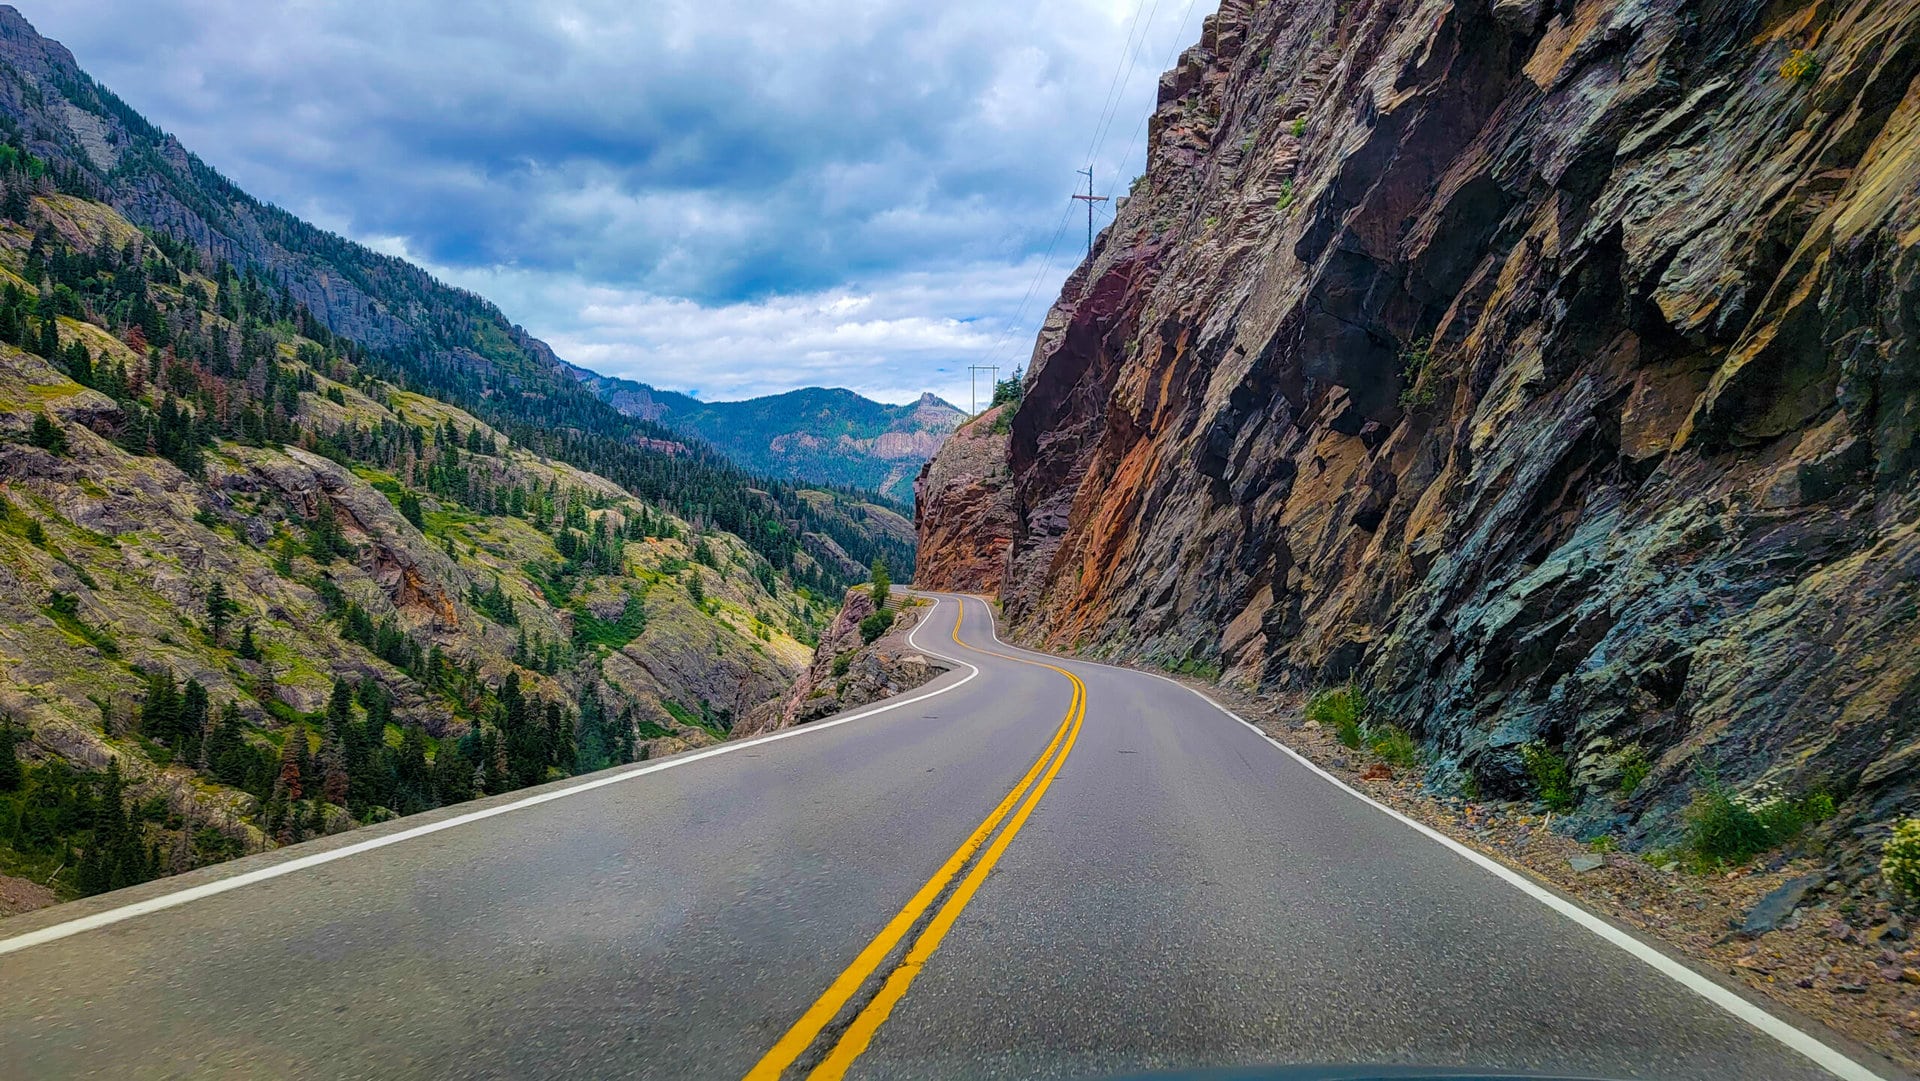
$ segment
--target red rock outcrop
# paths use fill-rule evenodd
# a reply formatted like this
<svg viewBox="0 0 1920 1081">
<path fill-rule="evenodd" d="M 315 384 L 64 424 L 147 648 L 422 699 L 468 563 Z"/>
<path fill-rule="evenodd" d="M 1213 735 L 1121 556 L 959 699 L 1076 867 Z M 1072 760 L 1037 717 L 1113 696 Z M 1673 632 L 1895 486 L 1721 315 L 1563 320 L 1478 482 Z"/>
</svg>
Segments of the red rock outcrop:
<svg viewBox="0 0 1920 1081">
<path fill-rule="evenodd" d="M 1491 795 L 1525 789 L 1518 748 L 1540 741 L 1570 756 L 1592 814 L 1610 814 L 1619 752 L 1636 744 L 1655 764 L 1629 808 L 1669 822 L 1699 764 L 1738 784 L 1824 785 L 1845 796 L 1843 823 L 1920 810 L 1920 484 L 1920 0 L 1745 4 L 1675 0 L 1462 0 L 1426 3 L 1228 0 L 1161 84 L 1145 172 L 1045 322 L 1004 451 L 957 436 L 926 471 L 919 564 L 940 585 L 1012 536 L 1002 599 L 1023 637 L 1147 660 L 1217 664 L 1231 678 L 1272 688 L 1356 678 L 1436 751 L 1436 776 L 1465 770 Z M 961 476 L 1006 453 L 1011 484 L 954 483 Z"/>
<path fill-rule="evenodd" d="M 1005 571 L 1007 553 L 1016 528 L 1005 432 L 999 428 L 1006 405 L 988 410 L 955 431 L 936 456 L 921 469 L 914 486 L 919 541 L 913 582 L 919 589 L 997 593 Z"/>
</svg>

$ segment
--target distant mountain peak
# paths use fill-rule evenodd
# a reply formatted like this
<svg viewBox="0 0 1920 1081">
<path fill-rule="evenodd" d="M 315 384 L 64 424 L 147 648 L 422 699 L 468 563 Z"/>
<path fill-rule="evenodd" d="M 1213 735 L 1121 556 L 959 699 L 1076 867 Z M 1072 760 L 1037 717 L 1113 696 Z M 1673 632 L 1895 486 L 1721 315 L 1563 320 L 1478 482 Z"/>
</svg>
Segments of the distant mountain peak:
<svg viewBox="0 0 1920 1081">
<path fill-rule="evenodd" d="M 872 400 L 845 388 L 806 387 L 741 401 L 709 402 L 630 380 L 604 376 L 575 367 L 574 373 L 603 399 L 625 413 L 703 439 L 728 456 L 750 468 L 803 481 L 869 488 L 910 504 L 914 476 L 967 414 L 929 391 L 908 404 L 892 405 Z"/>
</svg>

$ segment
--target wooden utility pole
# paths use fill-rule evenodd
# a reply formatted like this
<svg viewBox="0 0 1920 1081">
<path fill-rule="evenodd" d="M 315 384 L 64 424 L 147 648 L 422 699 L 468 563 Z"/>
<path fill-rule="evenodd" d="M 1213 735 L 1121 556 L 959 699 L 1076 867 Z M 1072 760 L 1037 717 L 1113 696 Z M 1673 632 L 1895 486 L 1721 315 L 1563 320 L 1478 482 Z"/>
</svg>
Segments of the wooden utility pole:
<svg viewBox="0 0 1920 1081">
<path fill-rule="evenodd" d="M 984 370 L 993 373 L 993 385 L 997 388 L 998 365 L 969 365 L 972 415 L 979 416 L 977 388 L 977 373 Z"/>
<path fill-rule="evenodd" d="M 1094 236 L 1093 219 L 1095 203 L 1107 201 L 1109 197 L 1101 197 L 1093 195 L 1093 173 L 1090 165 L 1089 168 L 1077 171 L 1088 178 L 1088 189 L 1085 195 L 1075 194 L 1071 198 L 1085 201 L 1087 206 L 1088 222 L 1088 234 L 1087 247 L 1090 254 Z"/>
</svg>

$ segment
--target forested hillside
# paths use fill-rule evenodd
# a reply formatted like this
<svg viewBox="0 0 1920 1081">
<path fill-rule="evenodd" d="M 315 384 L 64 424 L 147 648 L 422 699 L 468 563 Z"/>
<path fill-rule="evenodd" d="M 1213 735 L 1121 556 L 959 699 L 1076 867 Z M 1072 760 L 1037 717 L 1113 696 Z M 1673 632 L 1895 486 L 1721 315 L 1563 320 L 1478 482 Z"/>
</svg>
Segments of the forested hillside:
<svg viewBox="0 0 1920 1081">
<path fill-rule="evenodd" d="M 709 452 L 677 442 L 640 446 L 641 430 L 565 423 L 575 406 L 562 397 L 505 397 L 483 375 L 335 333 L 279 281 L 164 231 L 139 229 L 102 202 L 99 177 L 32 153 L 27 135 L 0 122 L 0 837 L 0 881 L 51 898 L 108 889 L 252 850 L 709 741 L 784 691 L 834 605 L 808 585 L 847 579 L 852 557 L 897 550 L 897 538 L 866 539 L 856 499 L 753 482 Z M 456 396 L 505 421 L 498 427 L 421 389 Z M 832 558 L 818 561 L 800 550 L 806 537 Z"/>
</svg>

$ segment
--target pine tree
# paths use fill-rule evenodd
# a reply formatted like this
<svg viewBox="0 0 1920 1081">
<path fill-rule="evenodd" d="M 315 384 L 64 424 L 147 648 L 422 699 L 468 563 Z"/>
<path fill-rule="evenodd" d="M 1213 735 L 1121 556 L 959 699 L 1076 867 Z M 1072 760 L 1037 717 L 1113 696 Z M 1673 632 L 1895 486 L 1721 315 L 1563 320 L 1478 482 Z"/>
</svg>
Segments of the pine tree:
<svg viewBox="0 0 1920 1081">
<path fill-rule="evenodd" d="M 876 610 L 885 609 L 890 599 L 891 582 L 889 572 L 883 557 L 876 556 L 871 566 L 871 594 Z"/>
<path fill-rule="evenodd" d="M 206 606 L 211 636 L 216 646 L 223 641 L 225 629 L 229 622 L 234 609 L 223 581 L 217 578 L 210 585 L 206 598 Z"/>
<path fill-rule="evenodd" d="M 65 455 L 68 447 L 67 438 L 64 430 L 53 422 L 44 412 L 35 416 L 29 434 L 30 444 L 58 455 Z"/>
<path fill-rule="evenodd" d="M 179 744 L 183 753 L 197 754 L 200 743 L 207 729 L 210 711 L 209 697 L 203 685 L 195 678 L 190 678 L 183 688 L 178 716 Z"/>
<path fill-rule="evenodd" d="M 244 623 L 236 650 L 237 656 L 244 660 L 258 660 L 261 655 L 253 633 L 252 622 Z"/>
<path fill-rule="evenodd" d="M 307 737 L 304 725 L 295 724 L 285 733 L 280 754 L 276 791 L 280 798 L 289 803 L 300 799 L 303 793 L 304 761 L 307 755 Z"/>
<path fill-rule="evenodd" d="M 17 790 L 23 782 L 24 773 L 16 752 L 19 735 L 11 717 L 0 717 L 0 792 Z"/>
<path fill-rule="evenodd" d="M 336 739 L 343 739 L 348 729 L 352 726 L 354 718 L 352 689 L 345 679 L 337 677 L 329 700 L 327 711 L 327 734 Z"/>
<path fill-rule="evenodd" d="M 332 501 L 323 497 L 319 502 L 314 520 L 309 529 L 308 551 L 311 556 L 322 563 L 329 562 L 335 557 L 346 553 L 347 548 Z"/>
<path fill-rule="evenodd" d="M 422 510 L 418 496 L 413 491 L 409 490 L 402 493 L 399 501 L 398 508 L 402 516 L 409 522 L 417 528 L 424 528 Z"/>
<path fill-rule="evenodd" d="M 146 695 L 141 704 L 139 716 L 139 730 L 149 739 L 177 748 L 181 730 L 181 707 L 180 692 L 170 669 L 159 669 L 149 675 Z"/>
</svg>

